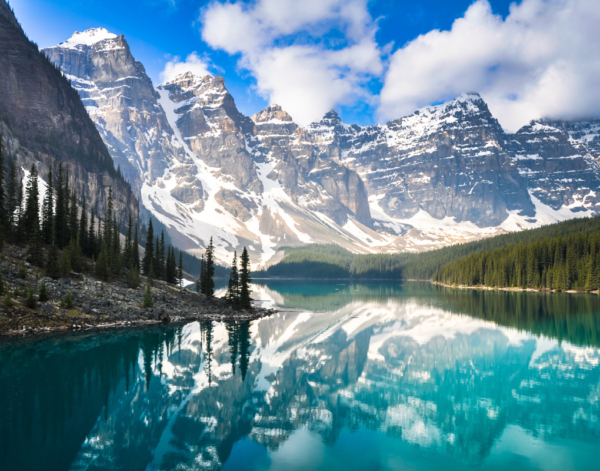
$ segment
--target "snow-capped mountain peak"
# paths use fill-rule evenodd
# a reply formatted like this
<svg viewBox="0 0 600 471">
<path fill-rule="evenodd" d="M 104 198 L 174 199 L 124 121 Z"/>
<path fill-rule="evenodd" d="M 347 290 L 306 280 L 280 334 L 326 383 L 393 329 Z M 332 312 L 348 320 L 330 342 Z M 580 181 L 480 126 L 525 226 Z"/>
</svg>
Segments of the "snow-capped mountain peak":
<svg viewBox="0 0 600 471">
<path fill-rule="evenodd" d="M 65 48 L 76 48 L 79 46 L 91 46 L 101 41 L 118 38 L 116 34 L 110 32 L 104 28 L 92 28 L 81 32 L 77 31 L 66 41 L 60 44 L 59 46 Z"/>
</svg>

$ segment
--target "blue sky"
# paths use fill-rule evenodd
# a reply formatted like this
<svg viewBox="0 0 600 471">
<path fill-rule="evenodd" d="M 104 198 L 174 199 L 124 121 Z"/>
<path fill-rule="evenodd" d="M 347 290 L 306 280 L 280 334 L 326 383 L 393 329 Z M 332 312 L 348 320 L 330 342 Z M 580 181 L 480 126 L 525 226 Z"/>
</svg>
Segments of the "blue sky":
<svg viewBox="0 0 600 471">
<path fill-rule="evenodd" d="M 539 97 L 552 72 L 571 60 L 572 50 L 597 39 L 584 23 L 597 17 L 599 3 L 592 0 L 522 0 L 509 9 L 512 2 L 505 0 L 434 0 L 412 1 L 376 0 L 328 0 L 296 2 L 289 0 L 268 0 L 217 2 L 203 2 L 187 0 L 12 0 L 11 5 L 28 36 L 42 47 L 52 46 L 69 38 L 74 31 L 101 26 L 117 34 L 124 34 L 136 59 L 143 63 L 155 84 L 160 83 L 161 73 L 169 61 L 183 61 L 194 51 L 210 72 L 222 74 L 241 112 L 251 115 L 276 100 L 302 121 L 311 121 L 326 108 L 337 108 L 345 122 L 363 124 L 381 122 L 406 114 L 417 107 L 446 100 L 466 91 L 480 91 L 507 128 L 540 115 L 557 115 L 557 111 L 545 103 L 549 97 Z M 535 43 L 551 43 L 565 29 L 584 30 L 573 44 L 551 46 L 556 50 L 539 52 L 539 47 L 517 60 L 533 35 Z M 590 99 L 590 95 L 576 99 L 572 116 L 598 113 L 595 95 L 591 107 L 578 103 Z M 577 87 L 592 87 L 591 79 L 600 72 L 593 60 L 592 70 L 585 71 L 587 81 Z M 568 74 L 580 73 L 583 66 L 578 62 L 569 66 L 559 82 L 564 83 Z M 573 97 L 566 91 L 559 105 L 573 103 Z M 578 14 L 564 12 L 569 5 L 579 8 Z M 599 53 L 586 50 L 586 54 L 595 60 Z"/>
</svg>

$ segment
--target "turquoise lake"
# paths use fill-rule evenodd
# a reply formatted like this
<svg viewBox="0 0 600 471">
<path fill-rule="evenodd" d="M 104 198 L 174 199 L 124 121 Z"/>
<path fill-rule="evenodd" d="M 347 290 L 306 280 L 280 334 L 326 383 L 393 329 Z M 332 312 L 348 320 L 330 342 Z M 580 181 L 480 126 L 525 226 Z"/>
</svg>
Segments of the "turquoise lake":
<svg viewBox="0 0 600 471">
<path fill-rule="evenodd" d="M 600 470 L 600 298 L 596 295 L 462 291 L 436 287 L 427 283 L 377 284 L 278 281 L 255 283 L 254 298 L 282 309 L 278 315 L 249 323 L 207 322 L 105 331 L 93 331 L 20 339 L 0 339 L 0 470 L 336 470 Z"/>
</svg>

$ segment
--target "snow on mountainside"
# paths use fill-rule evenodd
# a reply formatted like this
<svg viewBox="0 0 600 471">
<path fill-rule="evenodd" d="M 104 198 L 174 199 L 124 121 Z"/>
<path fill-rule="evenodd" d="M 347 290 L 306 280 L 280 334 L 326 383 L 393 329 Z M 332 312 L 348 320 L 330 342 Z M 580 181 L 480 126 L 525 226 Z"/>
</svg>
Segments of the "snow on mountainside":
<svg viewBox="0 0 600 471">
<path fill-rule="evenodd" d="M 598 214 L 600 179 L 600 120 L 572 122 L 537 121 L 512 134 L 505 133 L 478 93 L 464 94 L 445 104 L 428 107 L 383 125 L 362 127 L 343 123 L 335 111 L 328 112 L 321 121 L 301 129 L 287 112 L 274 104 L 249 118 L 240 113 L 221 76 L 198 77 L 189 72 L 155 88 L 141 64 L 134 59 L 124 38 L 100 28 L 75 34 L 64 43 L 44 50 L 75 86 L 117 164 L 132 183 L 145 207 L 167 226 L 176 244 L 192 253 L 201 251 L 213 236 L 220 261 L 228 260 L 232 251 L 248 246 L 256 266 L 276 262 L 278 247 L 308 243 L 337 243 L 355 252 L 420 251 L 576 217 Z"/>
</svg>

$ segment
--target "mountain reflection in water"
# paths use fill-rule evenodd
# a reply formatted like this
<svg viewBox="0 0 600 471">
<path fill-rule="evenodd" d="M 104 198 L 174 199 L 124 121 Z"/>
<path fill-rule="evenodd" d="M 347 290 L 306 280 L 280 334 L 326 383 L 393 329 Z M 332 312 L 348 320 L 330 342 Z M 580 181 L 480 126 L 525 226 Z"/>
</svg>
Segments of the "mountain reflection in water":
<svg viewBox="0 0 600 471">
<path fill-rule="evenodd" d="M 0 468 L 9 470 L 281 469 L 462 469 L 466 466 L 494 469 L 596 469 L 600 439 L 599 296 L 585 295 L 461 291 L 437 288 L 424 283 L 353 285 L 332 283 L 314 286 L 279 282 L 255 286 L 255 298 L 295 309 L 256 322 L 218 323 L 206 322 L 99 333 L 80 333 L 35 340 L 3 340 L 0 344 Z"/>
</svg>

